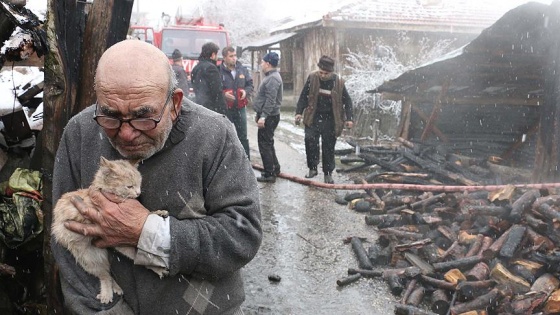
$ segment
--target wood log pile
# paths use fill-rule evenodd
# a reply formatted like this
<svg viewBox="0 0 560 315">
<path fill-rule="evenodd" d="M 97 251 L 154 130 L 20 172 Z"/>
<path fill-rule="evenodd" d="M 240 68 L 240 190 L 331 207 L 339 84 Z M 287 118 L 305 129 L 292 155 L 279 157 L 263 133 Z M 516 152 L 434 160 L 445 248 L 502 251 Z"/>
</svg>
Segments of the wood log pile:
<svg viewBox="0 0 560 315">
<path fill-rule="evenodd" d="M 390 183 L 430 185 L 465 185 L 469 186 L 510 183 L 517 182 L 528 183 L 531 172 L 522 169 L 500 165 L 501 157 L 491 156 L 487 159 L 474 158 L 450 153 L 451 148 L 442 145 L 436 146 L 413 143 L 399 137 L 395 143 L 381 145 L 360 145 L 358 141 L 346 140 L 354 148 L 336 151 L 339 155 L 343 155 L 339 161 L 347 166 L 336 170 L 340 173 L 361 172 L 365 170 L 374 169 L 365 176 L 364 180 L 369 183 L 381 182 Z"/>
<path fill-rule="evenodd" d="M 347 203 L 351 209 L 365 214 L 365 223 L 376 228 L 378 237 L 374 244 L 367 244 L 363 238 L 351 237 L 344 241 L 351 245 L 358 262 L 357 268 L 348 268 L 348 276 L 338 279 L 337 284 L 343 286 L 363 278 L 381 278 L 385 280 L 392 294 L 399 297 L 399 302 L 395 307 L 395 314 L 560 314 L 560 200 L 560 195 L 552 189 L 520 189 L 509 185 L 497 191 L 472 191 L 461 193 L 439 193 L 399 190 L 370 190 L 363 192 L 352 192 L 337 197 L 337 203 Z M 416 181 L 448 180 L 458 184 L 468 181 L 484 182 L 490 179 L 476 180 L 457 169 L 449 174 L 441 166 L 438 172 L 434 167 L 426 176 L 408 175 L 399 178 Z M 401 163 L 409 158 L 402 154 L 401 159 L 397 158 L 387 163 L 393 167 L 392 172 L 403 172 Z M 371 174 L 356 182 L 371 182 Z M 382 164 L 382 170 L 390 167 Z"/>
</svg>

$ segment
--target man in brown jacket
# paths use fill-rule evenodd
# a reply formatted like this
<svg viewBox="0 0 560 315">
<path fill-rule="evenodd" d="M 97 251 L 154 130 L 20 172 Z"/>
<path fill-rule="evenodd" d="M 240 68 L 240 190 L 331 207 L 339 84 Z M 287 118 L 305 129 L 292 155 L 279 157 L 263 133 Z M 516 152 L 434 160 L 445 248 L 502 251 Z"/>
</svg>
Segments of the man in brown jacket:
<svg viewBox="0 0 560 315">
<path fill-rule="evenodd" d="M 335 146 L 337 138 L 345 127 L 349 129 L 353 128 L 352 115 L 352 102 L 342 78 L 334 72 L 334 60 L 327 56 L 322 56 L 317 64 L 319 70 L 313 72 L 309 75 L 298 100 L 295 119 L 296 124 L 301 123 L 303 113 L 303 122 L 305 126 L 305 143 L 307 163 L 309 171 L 305 178 L 312 178 L 318 175 L 317 167 L 319 163 L 319 138 L 321 138 L 322 156 L 322 167 L 324 175 L 324 183 L 333 184 L 332 172 L 335 168 Z"/>
</svg>

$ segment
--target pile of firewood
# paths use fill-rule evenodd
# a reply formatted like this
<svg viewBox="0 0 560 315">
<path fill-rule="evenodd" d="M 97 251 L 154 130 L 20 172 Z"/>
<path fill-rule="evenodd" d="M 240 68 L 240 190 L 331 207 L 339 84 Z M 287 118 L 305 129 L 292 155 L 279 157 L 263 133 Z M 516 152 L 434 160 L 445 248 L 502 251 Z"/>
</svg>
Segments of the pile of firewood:
<svg viewBox="0 0 560 315">
<path fill-rule="evenodd" d="M 395 314 L 536 314 L 560 314 L 560 230 L 560 196 L 547 189 L 522 191 L 508 186 L 501 190 L 492 192 L 478 191 L 467 193 L 415 193 L 393 190 L 382 195 L 377 191 L 347 193 L 344 197 L 339 196 L 337 203 L 348 202 L 350 208 L 365 213 L 365 223 L 376 227 L 379 237 L 366 251 L 363 239 L 356 237 L 347 239 L 356 255 L 359 268 L 349 268 L 349 276 L 339 280 L 338 284 L 342 286 L 362 278 L 381 277 L 386 280 L 393 294 L 400 297 L 400 303 L 396 307 Z"/>
<path fill-rule="evenodd" d="M 501 165 L 502 159 L 496 156 L 481 158 L 469 157 L 452 153 L 449 148 L 443 145 L 437 146 L 410 142 L 399 137 L 396 142 L 379 145 L 370 145 L 347 139 L 346 143 L 353 147 L 352 149 L 337 150 L 336 154 L 341 155 L 340 161 L 346 167 L 337 169 L 338 173 L 360 172 L 369 171 L 364 180 L 369 183 L 379 182 L 390 183 L 430 185 L 468 185 L 466 186 L 497 184 L 529 181 L 530 174 L 528 170 Z M 374 171 L 369 172 L 373 167 Z"/>
</svg>

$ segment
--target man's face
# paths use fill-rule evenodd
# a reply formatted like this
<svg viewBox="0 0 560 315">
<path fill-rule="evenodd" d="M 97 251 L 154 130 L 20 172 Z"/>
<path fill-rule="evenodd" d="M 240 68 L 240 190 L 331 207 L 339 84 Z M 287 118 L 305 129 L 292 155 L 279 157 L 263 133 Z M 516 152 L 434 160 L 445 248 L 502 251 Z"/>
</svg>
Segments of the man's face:
<svg viewBox="0 0 560 315">
<path fill-rule="evenodd" d="M 123 122 L 119 128 L 115 129 L 103 128 L 113 147 L 124 157 L 128 159 L 147 159 L 157 152 L 162 149 L 171 131 L 174 118 L 171 113 L 173 108 L 173 97 L 168 98 L 168 88 L 163 89 L 160 87 L 148 86 L 126 89 L 127 90 L 120 89 L 104 88 L 103 86 L 97 91 L 98 99 L 98 106 L 96 115 L 103 115 L 115 118 L 125 119 L 146 118 L 161 119 L 154 129 L 148 130 L 141 130 L 135 129 L 129 122 Z"/>
<path fill-rule="evenodd" d="M 224 62 L 227 67 L 232 69 L 236 67 L 235 66 L 237 61 L 237 56 L 235 52 L 228 52 L 226 56 L 224 56 Z"/>
<path fill-rule="evenodd" d="M 321 80 L 326 80 L 330 78 L 332 74 L 332 72 L 322 70 L 321 68 L 319 71 L 319 76 Z"/>
</svg>

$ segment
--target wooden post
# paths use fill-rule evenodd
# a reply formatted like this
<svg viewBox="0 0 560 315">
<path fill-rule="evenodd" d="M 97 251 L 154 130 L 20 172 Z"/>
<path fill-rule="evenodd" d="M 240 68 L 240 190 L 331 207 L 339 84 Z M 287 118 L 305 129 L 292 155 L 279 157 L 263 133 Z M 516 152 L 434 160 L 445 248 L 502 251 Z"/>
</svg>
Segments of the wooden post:
<svg viewBox="0 0 560 315">
<path fill-rule="evenodd" d="M 134 0 L 113 0 L 95 1 L 93 5 L 74 0 L 48 0 L 48 12 L 47 35 L 50 51 L 46 58 L 45 67 L 44 127 L 41 133 L 43 186 L 44 200 L 42 209 L 44 213 L 44 251 L 46 282 L 48 289 L 47 305 L 49 314 L 64 314 L 59 288 L 58 273 L 50 249 L 50 228 L 52 220 L 52 175 L 56 151 L 64 128 L 69 119 L 88 105 L 94 103 L 93 84 L 93 74 L 99 58 L 106 48 L 119 41 L 125 39 Z"/>
<path fill-rule="evenodd" d="M 560 58 L 560 35 L 557 31 L 560 27 L 560 2 L 554 1 L 547 11 L 548 25 L 545 29 L 543 36 L 549 44 L 549 49 L 546 57 L 547 63 L 544 68 L 545 74 L 545 84 L 544 88 L 545 94 L 544 101 L 541 105 L 540 114 L 540 128 L 538 132 L 537 152 L 533 174 L 533 182 L 553 182 L 560 179 L 560 113 L 560 64 L 557 62 Z"/>
</svg>

